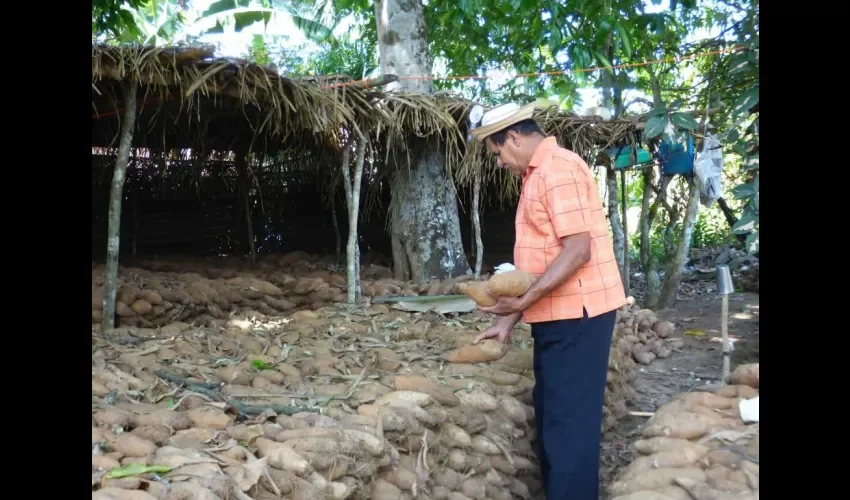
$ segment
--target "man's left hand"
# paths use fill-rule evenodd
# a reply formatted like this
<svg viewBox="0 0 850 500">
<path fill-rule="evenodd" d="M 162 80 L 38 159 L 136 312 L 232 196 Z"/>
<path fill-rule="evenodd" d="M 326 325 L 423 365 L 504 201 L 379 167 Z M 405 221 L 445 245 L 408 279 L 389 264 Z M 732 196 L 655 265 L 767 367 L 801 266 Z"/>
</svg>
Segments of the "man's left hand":
<svg viewBox="0 0 850 500">
<path fill-rule="evenodd" d="M 503 316 L 521 312 L 527 307 L 521 297 L 509 297 L 503 296 L 498 298 L 498 302 L 492 306 L 486 307 L 478 307 L 481 311 Z"/>
</svg>

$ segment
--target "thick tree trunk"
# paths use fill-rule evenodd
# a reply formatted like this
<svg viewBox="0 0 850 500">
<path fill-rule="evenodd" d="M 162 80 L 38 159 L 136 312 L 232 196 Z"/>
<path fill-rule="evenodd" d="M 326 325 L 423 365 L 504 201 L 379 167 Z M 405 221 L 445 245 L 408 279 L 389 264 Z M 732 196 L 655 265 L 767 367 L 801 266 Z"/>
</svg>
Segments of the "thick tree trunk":
<svg viewBox="0 0 850 500">
<path fill-rule="evenodd" d="M 689 253 L 693 231 L 699 210 L 699 189 L 695 180 L 692 176 L 688 181 L 689 189 L 688 201 L 681 237 L 674 258 L 668 261 L 665 271 L 665 279 L 661 291 L 657 308 L 663 308 L 671 306 L 675 303 L 682 272 Z"/>
<path fill-rule="evenodd" d="M 250 208 L 250 196 L 248 172 L 247 167 L 246 154 L 243 150 L 235 153 L 235 164 L 238 176 L 238 185 L 239 197 L 246 227 L 247 239 L 252 265 L 256 263 L 256 251 L 252 215 Z"/>
<path fill-rule="evenodd" d="M 609 221 L 611 226 L 614 252 L 617 262 L 624 288 L 627 282 L 627 270 L 625 264 L 625 237 L 622 222 L 620 218 L 618 195 L 618 184 L 615 170 L 613 165 L 606 168 L 607 176 L 608 208 Z"/>
<path fill-rule="evenodd" d="M 473 217 L 476 257 L 474 275 L 476 280 L 480 279 L 483 260 L 483 245 L 481 232 L 480 215 L 480 208 L 481 172 L 477 171 L 474 179 L 473 194 Z"/>
<path fill-rule="evenodd" d="M 392 224 L 409 266 L 410 276 L 405 278 L 421 283 L 434 279 L 443 279 L 471 273 L 463 250 L 455 189 L 451 184 L 445 181 L 443 159 L 439 153 L 434 152 L 427 155 L 413 169 L 399 168 L 393 191 Z M 394 262 L 398 260 L 394 255 Z"/>
<path fill-rule="evenodd" d="M 348 211 L 349 233 L 347 245 L 347 298 L 349 303 L 355 303 L 360 296 L 359 270 L 360 264 L 360 256 L 358 240 L 358 230 L 359 208 L 363 166 L 365 156 L 366 142 L 362 139 L 356 142 L 350 142 L 343 154 L 343 163 L 342 167 Z M 357 152 L 353 182 L 349 168 L 350 150 L 352 146 L 356 147 Z"/>
<path fill-rule="evenodd" d="M 438 144 L 430 143 L 410 165 L 398 165 L 397 174 L 393 187 L 393 212 L 391 222 L 391 232 L 395 278 L 402 280 L 426 281 L 434 278 L 439 279 L 471 273 L 463 248 L 455 187 L 449 180 L 445 170 L 445 158 Z M 422 0 L 378 0 L 375 5 L 381 72 L 400 76 L 423 76 L 432 74 Z M 412 79 L 392 83 L 386 87 L 389 92 L 400 88 L 406 91 L 427 94 L 433 89 L 429 79 Z"/>
<path fill-rule="evenodd" d="M 123 189 L 132 143 L 133 134 L 136 118 L 136 102 L 137 88 L 134 81 L 124 86 L 124 109 L 119 146 L 113 176 L 110 193 L 107 244 L 107 253 L 104 279 L 105 289 L 103 306 L 102 331 L 106 331 L 114 328 L 117 296 L 120 241 L 120 229 Z"/>
</svg>

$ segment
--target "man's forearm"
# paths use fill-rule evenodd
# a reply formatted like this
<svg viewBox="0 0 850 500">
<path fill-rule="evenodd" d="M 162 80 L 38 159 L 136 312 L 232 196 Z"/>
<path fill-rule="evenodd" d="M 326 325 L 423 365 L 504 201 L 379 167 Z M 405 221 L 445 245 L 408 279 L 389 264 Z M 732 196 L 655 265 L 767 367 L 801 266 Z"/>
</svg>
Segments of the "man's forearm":
<svg viewBox="0 0 850 500">
<path fill-rule="evenodd" d="M 588 233 L 582 233 L 564 238 L 562 245 L 562 250 L 545 272 L 533 283 L 523 297 L 524 305 L 529 306 L 546 296 L 576 273 L 576 271 L 590 259 L 590 238 Z"/>
<path fill-rule="evenodd" d="M 509 331 L 519 322 L 522 316 L 522 312 L 519 312 L 507 315 L 498 317 L 494 326 L 498 326 L 506 328 Z"/>
</svg>

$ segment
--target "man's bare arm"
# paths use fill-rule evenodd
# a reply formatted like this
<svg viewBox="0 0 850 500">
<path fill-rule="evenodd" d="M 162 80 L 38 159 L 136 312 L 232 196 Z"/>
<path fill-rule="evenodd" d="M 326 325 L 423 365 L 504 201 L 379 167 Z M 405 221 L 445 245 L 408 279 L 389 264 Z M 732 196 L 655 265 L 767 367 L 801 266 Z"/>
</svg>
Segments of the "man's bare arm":
<svg viewBox="0 0 850 500">
<path fill-rule="evenodd" d="M 522 298 L 523 309 L 526 309 L 548 294 L 570 278 L 579 268 L 591 259 L 591 238 L 588 231 L 567 236 L 561 239 L 562 247 L 560 253 L 542 275 L 535 281 Z"/>
</svg>

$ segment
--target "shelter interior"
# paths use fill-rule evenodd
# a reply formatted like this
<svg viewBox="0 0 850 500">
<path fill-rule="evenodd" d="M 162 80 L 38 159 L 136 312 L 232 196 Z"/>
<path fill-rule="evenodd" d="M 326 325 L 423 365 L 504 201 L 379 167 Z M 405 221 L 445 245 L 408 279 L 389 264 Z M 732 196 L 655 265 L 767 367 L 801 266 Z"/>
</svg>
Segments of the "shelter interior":
<svg viewBox="0 0 850 500">
<path fill-rule="evenodd" d="M 473 169 L 483 169 L 480 214 L 485 263 L 493 265 L 512 260 L 514 206 L 517 182 L 493 167 L 492 159 L 465 144 L 465 117 L 471 104 L 461 99 L 423 97 L 417 102 L 408 95 L 393 101 L 378 90 L 351 87 L 327 90 L 313 82 L 294 81 L 245 61 L 216 60 L 207 48 L 118 48 L 93 45 L 92 100 L 92 256 L 96 261 L 106 257 L 109 196 L 123 116 L 124 92 L 128 82 L 137 85 L 137 113 L 123 194 L 120 240 L 121 258 L 190 254 L 212 256 L 245 255 L 251 231 L 258 255 L 296 250 L 331 255 L 344 250 L 348 232 L 346 201 L 340 173 L 342 130 L 358 127 L 372 139 L 374 150 L 364 167 L 359 228 L 362 262 L 391 263 L 388 213 L 391 193 L 387 165 L 415 152 L 415 142 L 429 136 L 450 143 L 461 160 L 450 166 L 457 189 L 464 247 L 473 265 L 474 234 L 471 218 Z M 600 123 L 558 111 L 544 111 L 537 116 L 546 131 L 587 158 L 603 147 L 634 140 L 634 122 Z M 388 110 L 385 123 L 374 117 L 371 108 Z M 241 197 L 247 192 L 251 223 L 249 227 Z M 245 178 L 240 178 L 240 162 L 244 162 Z M 402 138 L 400 148 L 389 144 Z M 398 126 L 391 135 L 387 124 Z"/>
</svg>

